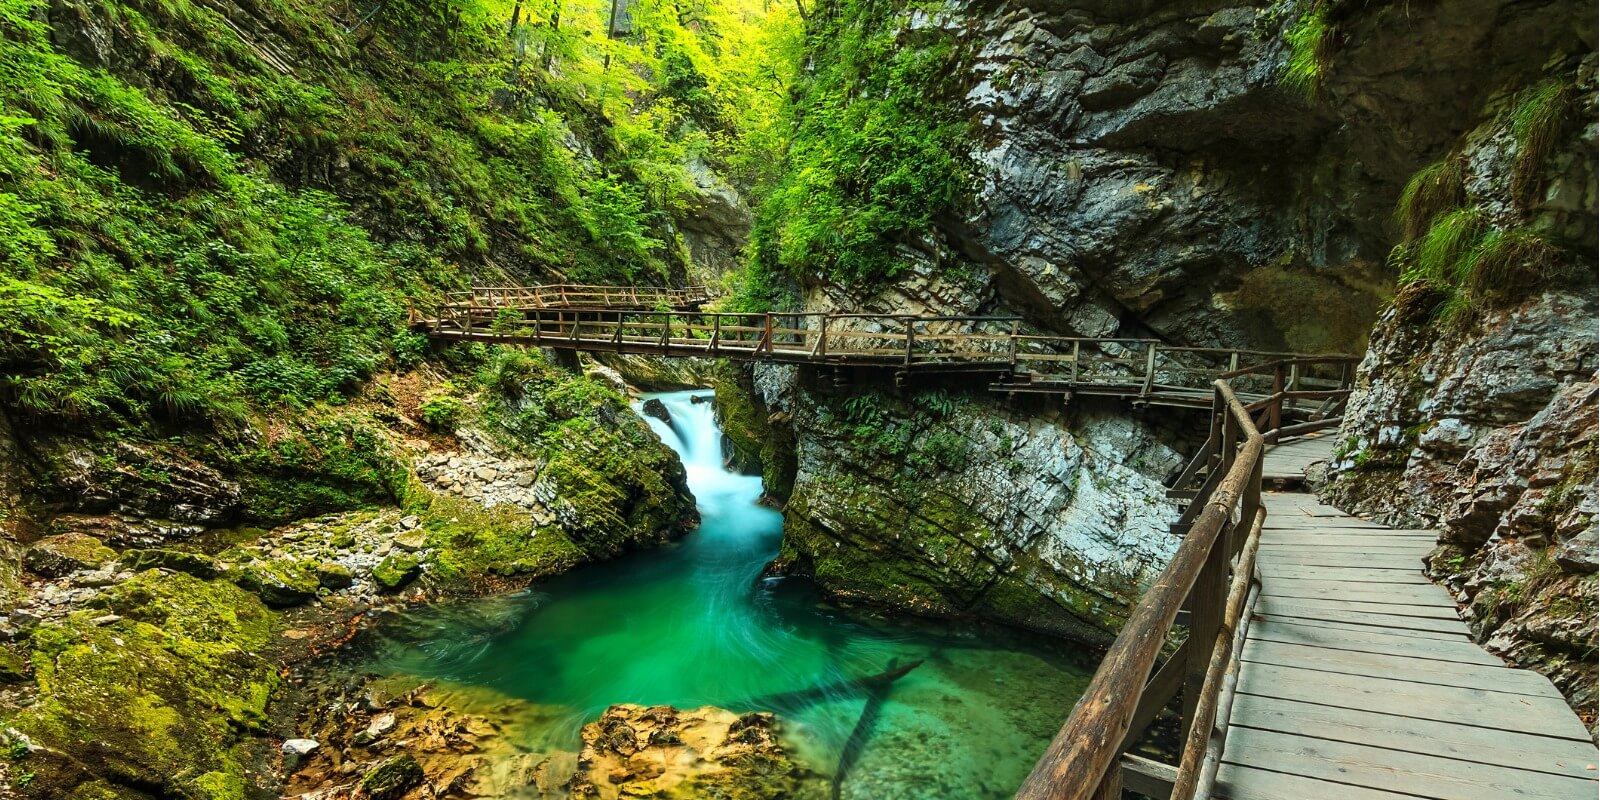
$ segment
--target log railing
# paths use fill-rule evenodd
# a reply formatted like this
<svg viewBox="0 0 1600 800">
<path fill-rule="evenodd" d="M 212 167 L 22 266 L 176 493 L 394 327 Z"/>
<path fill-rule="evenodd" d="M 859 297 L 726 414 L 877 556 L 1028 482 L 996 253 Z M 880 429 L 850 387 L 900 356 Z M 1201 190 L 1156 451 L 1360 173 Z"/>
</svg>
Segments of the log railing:
<svg viewBox="0 0 1600 800">
<path fill-rule="evenodd" d="M 448 294 L 449 305 L 468 307 L 534 309 L 558 308 L 609 309 L 613 308 L 674 310 L 697 308 L 713 299 L 712 292 L 705 286 L 675 287 L 647 287 L 571 284 L 549 284 L 533 286 L 485 286 Z"/>
<path fill-rule="evenodd" d="M 1071 715 L 1017 793 L 1017 800 L 1118 800 L 1124 787 L 1152 797 L 1191 800 L 1207 797 L 1219 764 L 1243 640 L 1241 625 L 1254 601 L 1254 563 L 1266 512 L 1261 502 L 1263 455 L 1268 443 L 1284 436 L 1338 424 L 1354 361 L 1348 356 L 1285 357 L 1225 372 L 1213 382 L 1210 432 L 1205 445 L 1177 480 L 1174 495 L 1193 497 L 1175 529 L 1184 536 L 1171 562 L 1141 598 Z M 1179 700 L 1181 754 L 1175 767 L 1128 754 L 1158 714 L 1175 700 Z M 1285 424 L 1300 403 L 1317 403 L 1304 422 Z M 1179 611 L 1187 611 L 1185 639 L 1172 648 Z M 1255 399 L 1245 404 L 1235 388 L 1254 384 L 1259 390 Z M 1170 655 L 1158 666 L 1160 654 L 1170 647 Z M 1311 388 L 1331 383 L 1337 388 Z M 1183 490 L 1197 481 L 1199 489 Z"/>
<path fill-rule="evenodd" d="M 1254 548 L 1265 516 L 1260 501 L 1260 473 L 1264 441 L 1228 383 L 1217 380 L 1211 422 L 1220 481 L 1197 505 L 1202 509 L 1169 564 L 1134 609 L 1074 711 L 1016 795 L 1021 800 L 1115 800 L 1121 796 L 1125 769 L 1137 775 L 1136 780 L 1171 785 L 1160 795 L 1187 800 L 1204 772 L 1222 676 L 1231 665 L 1232 632 L 1243 612 L 1253 566 Z M 1124 764 L 1124 754 L 1163 707 L 1182 695 L 1181 739 L 1185 745 L 1175 774 Z M 1157 671 L 1157 660 L 1171 636 L 1181 609 L 1188 608 L 1188 636 Z M 1241 559 L 1230 582 L 1230 566 L 1237 548 Z"/>
</svg>

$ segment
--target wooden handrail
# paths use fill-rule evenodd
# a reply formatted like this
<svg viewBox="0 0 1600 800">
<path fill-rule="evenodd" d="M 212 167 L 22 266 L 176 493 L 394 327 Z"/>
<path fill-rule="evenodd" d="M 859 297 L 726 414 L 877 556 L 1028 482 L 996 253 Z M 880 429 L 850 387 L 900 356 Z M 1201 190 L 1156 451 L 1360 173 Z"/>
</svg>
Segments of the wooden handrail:
<svg viewBox="0 0 1600 800">
<path fill-rule="evenodd" d="M 1217 716 L 1217 699 L 1223 676 L 1230 666 L 1234 632 L 1242 615 L 1254 560 L 1255 544 L 1266 515 L 1259 498 L 1264 439 L 1228 381 L 1213 382 L 1213 433 L 1202 456 L 1217 460 L 1221 475 L 1196 503 L 1199 510 L 1170 563 L 1137 604 L 1070 717 L 1016 794 L 1017 800 L 1086 800 L 1115 797 L 1121 782 L 1122 747 L 1139 733 L 1131 729 L 1156 658 L 1168 641 L 1179 609 L 1189 604 L 1189 639 L 1182 653 L 1190 669 L 1175 691 L 1182 691 L 1186 703 L 1181 734 L 1186 746 L 1174 780 L 1173 799 L 1192 800 Z M 1248 525 L 1232 582 L 1227 579 L 1235 549 L 1232 535 L 1236 518 Z M 1220 586 L 1224 595 L 1213 598 Z"/>
</svg>

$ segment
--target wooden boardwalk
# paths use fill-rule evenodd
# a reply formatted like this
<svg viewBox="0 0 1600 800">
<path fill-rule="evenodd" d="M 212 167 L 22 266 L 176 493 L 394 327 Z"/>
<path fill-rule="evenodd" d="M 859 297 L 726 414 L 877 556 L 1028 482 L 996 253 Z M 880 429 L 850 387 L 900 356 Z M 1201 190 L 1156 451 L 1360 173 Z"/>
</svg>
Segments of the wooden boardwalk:
<svg viewBox="0 0 1600 800">
<path fill-rule="evenodd" d="M 1550 682 L 1534 672 L 1510 668 L 1472 641 L 1450 595 L 1421 574 L 1422 559 L 1434 546 L 1436 531 L 1391 529 L 1350 516 L 1301 492 L 1264 493 L 1267 515 L 1255 564 L 1262 583 L 1246 631 L 1221 762 L 1210 796 L 1222 800 L 1483 800 L 1498 798 L 1593 800 L 1596 796 L 1596 749 L 1587 731 Z M 1293 476 L 1332 453 L 1333 436 L 1286 443 L 1268 451 L 1262 471 L 1265 478 Z"/>
</svg>

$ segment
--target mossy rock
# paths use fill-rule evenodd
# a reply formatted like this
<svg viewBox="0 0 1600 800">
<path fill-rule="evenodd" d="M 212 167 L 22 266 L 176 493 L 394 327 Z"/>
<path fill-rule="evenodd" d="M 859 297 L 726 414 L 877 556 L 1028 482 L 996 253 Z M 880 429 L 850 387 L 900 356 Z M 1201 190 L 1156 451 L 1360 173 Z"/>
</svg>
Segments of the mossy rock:
<svg viewBox="0 0 1600 800">
<path fill-rule="evenodd" d="M 216 560 L 204 555 L 175 550 L 161 549 L 135 549 L 126 551 L 120 557 L 120 563 L 124 568 L 139 571 L 154 568 L 162 568 L 185 573 L 204 579 L 215 578 L 221 571 Z"/>
<path fill-rule="evenodd" d="M 391 554 L 373 569 L 372 576 L 379 587 L 386 591 L 396 591 L 408 584 L 420 574 L 420 563 L 416 557 L 408 554 Z"/>
<path fill-rule="evenodd" d="M 410 754 L 403 754 L 382 761 L 364 776 L 361 782 L 361 788 L 371 800 L 397 800 L 424 779 L 423 770 Z"/>
<path fill-rule="evenodd" d="M 267 702 L 280 683 L 276 665 L 259 655 L 274 639 L 275 618 L 257 597 L 225 581 L 203 581 L 187 574 L 149 570 L 94 597 L 90 609 L 38 627 L 28 638 L 39 693 L 35 702 L 8 720 L 8 724 L 60 756 L 60 764 L 30 755 L 30 768 L 39 771 L 35 783 L 52 788 L 52 796 L 102 797 L 96 784 L 160 787 L 164 797 L 244 798 L 249 779 L 249 744 L 265 731 Z M 125 618 L 115 627 L 98 627 L 91 621 L 108 610 Z"/>
<path fill-rule="evenodd" d="M 282 560 L 270 562 L 257 562 L 242 567 L 234 581 L 242 587 L 254 592 L 270 607 L 287 608 L 305 603 L 316 597 L 317 591 L 321 586 L 316 567 L 311 562 Z"/>
<path fill-rule="evenodd" d="M 77 571 L 97 569 L 117 558 L 116 552 L 91 536 L 79 533 L 68 533 L 42 539 L 31 546 L 27 552 L 24 562 L 28 569 L 42 576 L 54 578 L 63 577 Z"/>
<path fill-rule="evenodd" d="M 318 563 L 315 568 L 315 573 L 318 581 L 321 586 L 331 591 L 336 591 L 347 588 L 353 584 L 353 576 L 350 570 L 342 565 L 334 563 Z"/>
<path fill-rule="evenodd" d="M 10 650 L 0 649 L 0 683 L 21 683 L 29 678 L 29 665 L 27 659 Z"/>
</svg>

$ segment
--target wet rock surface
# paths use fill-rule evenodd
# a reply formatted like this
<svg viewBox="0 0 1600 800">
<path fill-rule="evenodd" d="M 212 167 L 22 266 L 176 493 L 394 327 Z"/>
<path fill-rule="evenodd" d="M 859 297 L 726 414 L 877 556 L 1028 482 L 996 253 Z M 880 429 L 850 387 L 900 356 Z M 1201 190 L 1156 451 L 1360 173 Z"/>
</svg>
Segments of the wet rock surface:
<svg viewBox="0 0 1600 800">
<path fill-rule="evenodd" d="M 1161 569 L 1178 541 L 1167 531 L 1177 512 L 1165 498 L 1160 481 L 1182 464 L 1180 454 L 1165 443 L 1182 437 L 1153 423 L 1094 408 L 1010 410 L 986 397 L 939 392 L 908 392 L 902 400 L 879 394 L 815 394 L 799 387 L 779 369 L 763 370 L 756 382 L 774 413 L 787 413 L 796 436 L 794 489 L 787 501 L 784 545 L 775 569 L 811 576 L 834 597 L 889 606 L 918 614 L 986 619 L 1088 642 L 1108 642 L 1141 587 Z"/>
<path fill-rule="evenodd" d="M 668 706 L 616 705 L 606 710 L 597 721 L 585 725 L 582 732 L 583 747 L 571 785 L 572 797 L 606 800 L 634 797 L 657 798 L 818 798 L 827 797 L 826 783 L 794 763 L 776 736 L 777 720 L 769 713 L 738 714 L 709 706 L 685 711 Z"/>
</svg>

